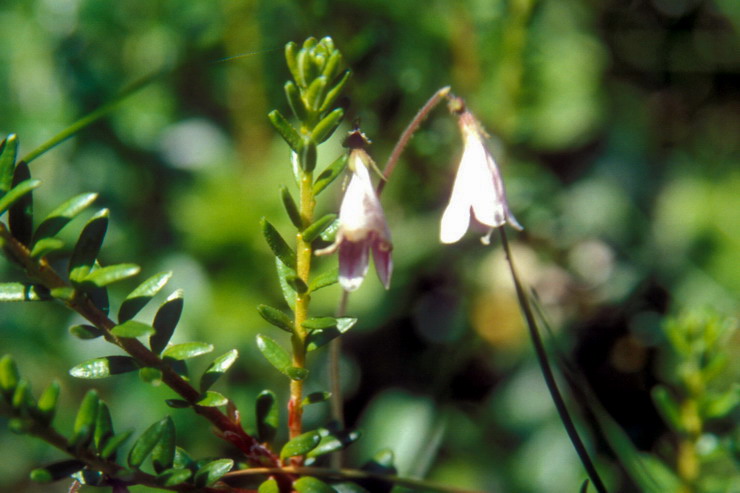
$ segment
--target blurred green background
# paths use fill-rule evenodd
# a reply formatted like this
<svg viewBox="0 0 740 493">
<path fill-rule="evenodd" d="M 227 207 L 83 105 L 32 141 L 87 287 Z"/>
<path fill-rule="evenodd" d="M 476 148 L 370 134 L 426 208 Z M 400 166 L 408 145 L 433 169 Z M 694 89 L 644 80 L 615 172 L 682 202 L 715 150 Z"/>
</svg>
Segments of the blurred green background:
<svg viewBox="0 0 740 493">
<path fill-rule="evenodd" d="M 31 164 L 32 174 L 45 182 L 34 198 L 41 215 L 77 192 L 99 191 L 98 206 L 111 208 L 112 225 L 102 257 L 110 263 L 137 261 L 146 276 L 171 268 L 176 273 L 169 287 L 185 289 L 185 313 L 174 340 L 209 340 L 220 354 L 236 347 L 242 356 L 222 390 L 238 403 L 249 427 L 252 398 L 265 387 L 286 395 L 287 385 L 256 352 L 254 334 L 270 330 L 253 309 L 259 303 L 282 303 L 269 252 L 257 229 L 263 215 L 285 232 L 290 228 L 279 202 L 278 186 L 292 183 L 286 146 L 271 128 L 265 114 L 275 107 L 288 114 L 281 87 L 289 75 L 282 56 L 285 42 L 331 35 L 354 73 L 347 92 L 348 123 L 357 117 L 373 144 L 370 152 L 382 165 L 407 122 L 436 89 L 450 84 L 488 129 L 506 181 L 511 209 L 527 230 L 514 236 L 514 254 L 525 279 L 536 289 L 560 347 L 591 383 L 601 402 L 641 450 L 661 453 L 666 431 L 647 393 L 661 378 L 661 316 L 684 307 L 708 305 L 725 314 L 737 314 L 740 285 L 740 3 L 735 0 L 509 0 L 181 1 L 5 0 L 0 7 L 0 136 L 17 132 L 23 156 L 85 114 L 111 100 L 130 82 L 161 68 L 169 73 L 132 97 L 113 113 Z M 349 455 L 355 466 L 386 446 L 394 450 L 401 473 L 486 491 L 575 493 L 585 476 L 560 424 L 535 364 L 499 247 L 482 248 L 474 233 L 452 248 L 438 245 L 438 223 L 461 151 L 455 120 L 438 108 L 412 140 L 383 198 L 395 243 L 395 274 L 390 292 L 383 291 L 372 272 L 348 308 L 361 322 L 344 340 L 348 421 L 366 433 Z M 12 352 L 38 392 L 55 376 L 63 383 L 61 423 L 72 423 L 74 407 L 91 382 L 74 382 L 66 370 L 84 359 L 116 352 L 102 343 L 78 341 L 66 329 L 77 320 L 58 305 L 4 305 L 0 309 L 0 353 Z M 162 402 L 172 394 L 127 375 L 92 383 L 111 405 L 118 429 L 143 428 L 171 412 L 180 432 L 178 441 L 197 458 L 235 452 L 210 434 L 209 425 L 184 411 L 172 411 Z M 31 468 L 62 456 L 42 443 L 10 434 L 0 418 L 0 491 L 66 491 L 69 485 L 35 486 L 26 481 Z M 600 469 L 616 491 L 634 491 L 602 440 L 593 439 Z M 313 303 L 316 315 L 333 313 L 340 293 L 331 287 Z M 326 388 L 325 354 L 314 356 L 310 389 Z M 342 151 L 340 134 L 320 148 L 320 163 L 329 163 Z M 319 205 L 321 211 L 336 210 L 340 192 L 336 186 Z M 307 425 L 324 423 L 325 408 L 308 412 Z M 21 278 L 5 262 L 0 267 L 3 281 Z"/>
</svg>

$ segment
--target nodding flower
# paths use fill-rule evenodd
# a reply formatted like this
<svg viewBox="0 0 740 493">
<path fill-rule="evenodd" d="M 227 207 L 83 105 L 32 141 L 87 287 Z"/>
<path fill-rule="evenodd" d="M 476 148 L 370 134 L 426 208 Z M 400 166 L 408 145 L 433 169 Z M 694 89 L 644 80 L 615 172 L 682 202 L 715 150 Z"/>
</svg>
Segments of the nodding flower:
<svg viewBox="0 0 740 493">
<path fill-rule="evenodd" d="M 343 197 L 339 212 L 337 236 L 334 243 L 328 247 L 317 251 L 317 255 L 330 254 L 339 251 L 339 281 L 344 290 L 353 291 L 360 287 L 368 271 L 369 253 L 372 248 L 375 267 L 378 276 L 385 288 L 389 288 L 393 265 L 391 256 L 392 246 L 390 234 L 383 210 L 373 186 L 368 168 L 375 165 L 364 148 L 370 143 L 358 129 L 350 133 L 345 144 L 349 148 L 348 167 L 351 173 L 351 177 Z"/>
<path fill-rule="evenodd" d="M 488 227 L 488 232 L 480 239 L 484 244 L 488 244 L 493 230 L 507 223 L 519 230 L 523 229 L 509 209 L 502 179 L 498 167 L 485 142 L 487 135 L 477 120 L 464 106 L 461 100 L 454 98 L 451 103 L 454 112 L 458 113 L 458 123 L 464 142 L 464 148 L 448 205 L 445 210 L 441 220 L 440 239 L 442 243 L 454 243 L 461 239 L 469 227 L 471 213 L 478 222 Z"/>
</svg>

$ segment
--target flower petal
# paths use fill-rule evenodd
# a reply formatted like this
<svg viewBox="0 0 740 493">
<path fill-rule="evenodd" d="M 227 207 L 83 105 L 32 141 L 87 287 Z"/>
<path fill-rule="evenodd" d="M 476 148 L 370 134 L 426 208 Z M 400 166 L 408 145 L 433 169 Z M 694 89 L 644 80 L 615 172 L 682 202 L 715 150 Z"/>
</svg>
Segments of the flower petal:
<svg viewBox="0 0 740 493">
<path fill-rule="evenodd" d="M 391 254 L 392 250 L 392 245 L 382 239 L 375 238 L 372 244 L 373 252 L 373 257 L 376 271 L 379 278 L 386 289 L 389 289 L 393 267 Z"/>
<path fill-rule="evenodd" d="M 355 242 L 344 239 L 339 245 L 339 281 L 344 290 L 349 291 L 354 291 L 360 286 L 368 270 L 369 256 L 369 241 L 366 240 Z"/>
</svg>

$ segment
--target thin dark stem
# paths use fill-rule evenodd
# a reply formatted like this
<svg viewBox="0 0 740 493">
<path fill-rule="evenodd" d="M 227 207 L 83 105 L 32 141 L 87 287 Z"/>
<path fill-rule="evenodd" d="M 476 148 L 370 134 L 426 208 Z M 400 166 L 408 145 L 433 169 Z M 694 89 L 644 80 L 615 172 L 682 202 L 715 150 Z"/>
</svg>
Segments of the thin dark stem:
<svg viewBox="0 0 740 493">
<path fill-rule="evenodd" d="M 341 338 L 337 337 L 330 342 L 329 365 L 331 400 L 331 417 L 337 424 L 340 429 L 344 429 L 345 425 L 341 384 L 340 360 L 341 358 Z M 345 316 L 349 297 L 349 292 L 343 289 L 341 297 L 336 313 L 337 318 Z M 341 468 L 343 460 L 343 454 L 340 449 L 331 455 L 331 466 L 334 468 Z"/>
<path fill-rule="evenodd" d="M 93 123 L 117 108 L 120 103 L 167 72 L 168 71 L 159 71 L 143 77 L 131 84 L 126 88 L 112 101 L 107 103 L 81 118 L 58 134 L 25 156 L 22 160 L 29 163 L 56 146 L 73 136 L 81 130 Z"/>
<path fill-rule="evenodd" d="M 380 196 L 387 182 L 394 170 L 401 155 L 408 143 L 423 121 L 428 115 L 449 93 L 451 87 L 447 86 L 438 90 L 425 104 L 417 113 L 404 131 L 394 148 L 383 169 L 383 175 L 384 179 L 380 181 L 376 189 L 378 197 Z"/>
<path fill-rule="evenodd" d="M 601 493 L 607 493 L 607 490 L 596 469 L 579 435 L 559 390 L 534 316 L 527 296 L 516 271 L 504 227 L 498 227 L 500 236 L 515 287 L 519 303 L 527 323 L 530 335 L 535 349 L 535 353 L 548 389 L 550 393 L 560 418 L 573 445 L 588 475 L 597 491 Z"/>
</svg>

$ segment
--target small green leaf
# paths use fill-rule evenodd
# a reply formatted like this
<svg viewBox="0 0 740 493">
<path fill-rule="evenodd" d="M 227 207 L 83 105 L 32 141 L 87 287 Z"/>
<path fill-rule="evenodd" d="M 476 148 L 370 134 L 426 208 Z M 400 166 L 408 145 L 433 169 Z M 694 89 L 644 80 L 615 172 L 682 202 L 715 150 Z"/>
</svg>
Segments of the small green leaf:
<svg viewBox="0 0 740 493">
<path fill-rule="evenodd" d="M 288 279 L 291 278 L 297 277 L 296 273 L 294 269 L 286 265 L 277 257 L 275 257 L 276 266 L 280 287 L 284 298 L 289 307 L 293 310 L 295 309 L 295 303 L 296 293 Z"/>
<path fill-rule="evenodd" d="M 293 486 L 296 492 L 297 493 L 336 493 L 336 490 L 322 481 L 313 477 L 305 476 L 298 479 Z"/>
<path fill-rule="evenodd" d="M 397 470 L 394 464 L 395 460 L 394 454 L 391 449 L 382 449 L 374 455 L 372 459 L 363 465 L 361 469 L 368 472 L 389 475 L 393 475 L 397 474 Z"/>
<path fill-rule="evenodd" d="M 304 140 L 300 153 L 298 153 L 300 166 L 304 170 L 309 173 L 314 171 L 317 161 L 317 146 L 315 142 L 311 140 L 310 136 L 306 136 Z"/>
<path fill-rule="evenodd" d="M 41 483 L 47 483 L 67 478 L 81 470 L 86 466 L 85 462 L 75 459 L 71 459 L 51 464 L 31 471 L 30 477 L 33 481 Z"/>
<path fill-rule="evenodd" d="M 45 287 L 37 285 L 12 282 L 10 283 L 0 283 L 0 301 L 5 302 L 39 301 L 49 300 L 52 299 L 49 292 Z"/>
<path fill-rule="evenodd" d="M 192 475 L 192 471 L 189 469 L 178 469 L 172 468 L 160 472 L 157 476 L 157 483 L 164 487 L 173 487 L 185 483 Z"/>
<path fill-rule="evenodd" d="M 310 351 L 316 350 L 329 342 L 333 339 L 346 332 L 356 324 L 357 320 L 356 318 L 345 317 L 334 319 L 331 317 L 324 317 L 320 318 L 312 318 L 305 321 L 303 326 L 311 331 L 308 336 L 306 348 Z"/>
<path fill-rule="evenodd" d="M 13 174 L 17 157 L 18 141 L 17 134 L 9 134 L 0 144 L 0 196 L 5 194 L 12 188 Z"/>
<path fill-rule="evenodd" d="M 299 133 L 278 110 L 273 110 L 267 115 L 270 121 L 281 136 L 291 148 L 294 152 L 299 153 L 302 147 L 303 142 Z"/>
<path fill-rule="evenodd" d="M 298 294 L 301 295 L 308 291 L 308 287 L 302 279 L 297 276 L 290 275 L 285 278 L 285 282 L 290 286 L 290 288 Z"/>
<path fill-rule="evenodd" d="M 210 388 L 223 374 L 225 374 L 234 363 L 238 357 L 238 351 L 235 349 L 234 349 L 216 358 L 207 368 L 203 374 L 200 381 L 200 391 L 204 392 Z"/>
<path fill-rule="evenodd" d="M 152 464 L 156 473 L 160 473 L 173 466 L 175 451 L 176 432 L 174 424 L 171 418 L 168 416 L 164 419 L 164 423 L 160 438 L 156 444 L 152 452 Z"/>
<path fill-rule="evenodd" d="M 340 108 L 336 108 L 321 120 L 314 128 L 311 135 L 312 140 L 318 144 L 320 144 L 327 140 L 335 131 L 341 122 L 344 115 L 344 109 Z"/>
<path fill-rule="evenodd" d="M 296 228 L 302 229 L 302 222 L 299 210 L 289 190 L 285 186 L 281 186 L 280 191 L 283 204 L 289 217 Z"/>
<path fill-rule="evenodd" d="M 285 374 L 292 380 L 298 381 L 302 381 L 306 379 L 309 373 L 309 372 L 306 368 L 292 367 L 292 366 L 287 368 Z"/>
<path fill-rule="evenodd" d="M 152 335 L 156 332 L 153 327 L 144 323 L 133 320 L 130 320 L 114 327 L 111 332 L 114 336 L 128 338 L 135 338 Z"/>
<path fill-rule="evenodd" d="M 271 338 L 260 334 L 261 335 L 257 335 L 257 344 L 258 348 L 266 359 L 271 364 L 279 371 L 287 375 L 288 368 L 291 368 L 291 359 L 286 350 L 281 347 L 278 343 Z"/>
<path fill-rule="evenodd" d="M 52 298 L 57 299 L 63 301 L 70 301 L 74 298 L 75 294 L 74 288 L 66 286 L 57 288 L 53 288 L 50 292 Z"/>
<path fill-rule="evenodd" d="M 228 400 L 225 396 L 218 392 L 208 390 L 197 403 L 197 405 L 205 407 L 216 407 L 223 406 L 228 404 Z"/>
<path fill-rule="evenodd" d="M 269 479 L 260 484 L 258 489 L 258 493 L 280 493 L 279 487 L 277 481 L 274 479 Z"/>
<path fill-rule="evenodd" d="M 31 392 L 30 385 L 26 380 L 21 379 L 18 383 L 13 394 L 11 404 L 13 408 L 19 411 L 23 414 L 35 408 L 35 403 Z"/>
<path fill-rule="evenodd" d="M 134 469 L 138 469 L 152 452 L 160 440 L 170 419 L 171 418 L 167 417 L 151 425 L 136 441 L 133 445 L 128 457 L 128 465 Z"/>
<path fill-rule="evenodd" d="M 212 345 L 204 342 L 188 342 L 170 346 L 163 351 L 162 356 L 165 358 L 171 358 L 177 360 L 184 360 L 191 359 L 204 354 L 210 353 L 214 349 Z"/>
<path fill-rule="evenodd" d="M 161 353 L 166 346 L 173 334 L 181 316 L 184 303 L 182 290 L 176 290 L 159 308 L 154 318 L 153 325 L 156 332 L 150 339 L 150 348 L 157 354 Z"/>
<path fill-rule="evenodd" d="M 323 170 L 316 179 L 313 186 L 313 191 L 314 195 L 318 195 L 342 173 L 346 167 L 348 162 L 348 154 L 343 154 Z"/>
<path fill-rule="evenodd" d="M 341 93 L 341 92 L 351 76 L 351 72 L 349 70 L 345 70 L 339 81 L 327 92 L 320 110 L 321 113 L 328 111 L 335 102 Z"/>
<path fill-rule="evenodd" d="M 130 430 L 113 436 L 106 441 L 105 445 L 99 455 L 104 459 L 108 459 L 112 457 L 116 452 L 130 437 L 134 432 Z"/>
<path fill-rule="evenodd" d="M 329 81 L 333 81 L 337 76 L 341 68 L 342 60 L 342 55 L 338 50 L 334 50 L 329 57 L 325 66 L 322 72 L 324 76 L 326 76 Z"/>
<path fill-rule="evenodd" d="M 83 229 L 77 242 L 70 260 L 69 269 L 70 279 L 74 282 L 78 282 L 85 278 L 90 272 L 98 255 L 107 230 L 109 211 L 104 209 L 94 215 L 87 223 Z"/>
<path fill-rule="evenodd" d="M 209 486 L 213 484 L 230 471 L 234 464 L 234 461 L 230 459 L 220 459 L 208 463 L 202 467 L 195 473 L 194 482 L 197 487 L 201 488 Z"/>
<path fill-rule="evenodd" d="M 29 166 L 23 161 L 18 162 L 14 171 L 12 186 L 11 191 L 0 200 L 0 204 L 7 200 L 14 203 L 9 207 L 8 222 L 10 233 L 23 245 L 29 246 L 31 242 L 33 231 L 33 197 L 32 190 L 38 185 L 33 185 L 34 179 L 32 181 Z M 4 207 L 0 206 L 0 211 L 4 211 Z M 11 200 L 10 196 L 17 196 Z M 25 192 L 24 188 L 29 188 Z"/>
<path fill-rule="evenodd" d="M 134 443 L 128 455 L 128 465 L 134 469 L 138 469 L 152 452 L 164 433 L 171 419 L 169 416 L 155 423 L 148 428 L 142 434 Z"/>
<path fill-rule="evenodd" d="M 28 179 L 15 186 L 6 194 L 0 199 L 0 214 L 4 213 L 8 209 L 19 200 L 36 188 L 41 184 L 40 180 L 32 179 Z"/>
<path fill-rule="evenodd" d="M 167 399 L 165 401 L 168 406 L 172 408 L 179 409 L 190 407 L 191 407 L 191 404 L 187 401 L 180 399 Z"/>
<path fill-rule="evenodd" d="M 335 266 L 329 270 L 318 275 L 312 279 L 309 285 L 309 291 L 314 292 L 322 288 L 330 286 L 338 282 L 338 266 Z"/>
<path fill-rule="evenodd" d="M 12 396 L 18 383 L 20 378 L 17 366 L 13 358 L 9 355 L 4 355 L 0 361 L 0 391 L 8 397 Z"/>
<path fill-rule="evenodd" d="M 715 419 L 724 417 L 734 410 L 740 403 L 740 384 L 736 384 L 721 393 L 706 392 L 701 400 L 700 407 L 702 415 L 711 419 Z"/>
<path fill-rule="evenodd" d="M 116 282 L 138 275 L 140 271 L 140 267 L 134 264 L 126 263 L 107 266 L 93 270 L 79 282 L 86 284 L 91 284 L 97 287 L 104 287 Z"/>
<path fill-rule="evenodd" d="M 93 442 L 96 450 L 101 451 L 104 449 L 106 443 L 114 434 L 111 415 L 108 407 L 102 400 L 99 404 L 97 411 L 95 429 L 93 438 L 94 438 Z"/>
<path fill-rule="evenodd" d="M 261 226 L 263 234 L 270 248 L 276 257 L 280 259 L 284 264 L 293 268 L 296 264 L 296 257 L 294 252 L 276 229 L 263 217 L 261 220 Z"/>
<path fill-rule="evenodd" d="M 280 458 L 284 460 L 285 459 L 291 457 L 305 455 L 316 447 L 320 441 L 320 437 L 318 431 L 311 431 L 302 434 L 292 439 L 284 445 L 280 453 Z"/>
<path fill-rule="evenodd" d="M 35 259 L 41 258 L 48 255 L 53 252 L 58 251 L 64 248 L 64 243 L 61 239 L 50 237 L 52 238 L 44 238 L 36 242 L 35 243 L 31 251 L 31 257 Z"/>
<path fill-rule="evenodd" d="M 105 378 L 114 375 L 135 371 L 139 368 L 135 359 L 127 356 L 117 355 L 112 356 L 102 357 L 89 360 L 79 364 L 72 368 L 69 372 L 73 377 L 88 379 L 94 379 Z"/>
<path fill-rule="evenodd" d="M 311 458 L 316 457 L 344 449 L 360 438 L 360 433 L 356 431 L 347 431 L 331 432 L 324 428 L 319 430 L 321 438 L 320 443 L 306 455 Z"/>
<path fill-rule="evenodd" d="M 314 392 L 304 397 L 302 401 L 302 406 L 306 406 L 306 405 L 324 402 L 330 399 L 332 394 L 329 392 Z"/>
<path fill-rule="evenodd" d="M 265 320 L 269 323 L 289 333 L 292 333 L 294 328 L 294 323 L 291 317 L 277 309 L 260 303 L 257 308 L 258 312 L 262 317 Z"/>
<path fill-rule="evenodd" d="M 159 386 L 162 382 L 163 375 L 161 370 L 156 368 L 148 367 L 144 367 L 139 369 L 139 378 L 144 382 L 154 386 Z"/>
<path fill-rule="evenodd" d="M 321 108 L 328 84 L 328 80 L 325 76 L 321 75 L 312 80 L 304 95 L 304 99 L 307 107 L 311 109 L 313 112 L 317 112 Z"/>
<path fill-rule="evenodd" d="M 90 325 L 82 324 L 70 327 L 69 332 L 76 337 L 83 340 L 89 340 L 94 339 L 100 337 L 104 334 L 102 330 Z"/>
<path fill-rule="evenodd" d="M 40 396 L 37 406 L 37 410 L 44 423 L 48 424 L 52 422 L 55 414 L 60 392 L 60 385 L 58 381 L 54 381 L 49 384 Z"/>
<path fill-rule="evenodd" d="M 73 219 L 93 203 L 99 195 L 95 193 L 85 193 L 76 196 L 66 201 L 51 212 L 41 223 L 36 230 L 33 236 L 34 248 L 41 240 L 50 239 L 59 232 Z"/>
<path fill-rule="evenodd" d="M 259 441 L 263 443 L 272 441 L 275 437 L 279 424 L 279 410 L 277 404 L 277 399 L 275 393 L 269 390 L 263 390 L 257 397 L 255 402 L 256 416 L 257 434 Z"/>
<path fill-rule="evenodd" d="M 302 79 L 302 75 L 298 68 L 297 56 L 299 49 L 296 43 L 291 41 L 286 44 L 285 50 L 285 54 L 286 62 L 290 71 L 292 76 L 301 87 L 305 87 L 305 83 Z"/>
<path fill-rule="evenodd" d="M 337 214 L 326 214 L 316 221 L 309 226 L 302 232 L 303 240 L 310 243 L 317 239 L 325 229 L 329 227 L 337 218 Z"/>
<path fill-rule="evenodd" d="M 98 408 L 100 402 L 97 392 L 93 390 L 88 391 L 83 399 L 75 419 L 73 436 L 69 443 L 77 447 L 84 447 L 92 439 L 97 418 Z"/>
<path fill-rule="evenodd" d="M 301 97 L 299 89 L 293 81 L 287 81 L 284 86 L 284 90 L 286 97 L 295 117 L 300 121 L 306 121 L 308 118 L 308 113 Z"/>
<path fill-rule="evenodd" d="M 666 386 L 658 385 L 652 388 L 652 396 L 656 406 L 663 416 L 673 429 L 680 432 L 684 431 L 685 428 L 682 421 L 678 403 L 674 400 Z"/>
<path fill-rule="evenodd" d="M 170 271 L 156 274 L 145 281 L 130 293 L 123 302 L 119 310 L 118 315 L 119 322 L 121 323 L 131 319 L 138 314 L 155 295 L 165 286 L 172 276 L 172 272 Z"/>
</svg>

